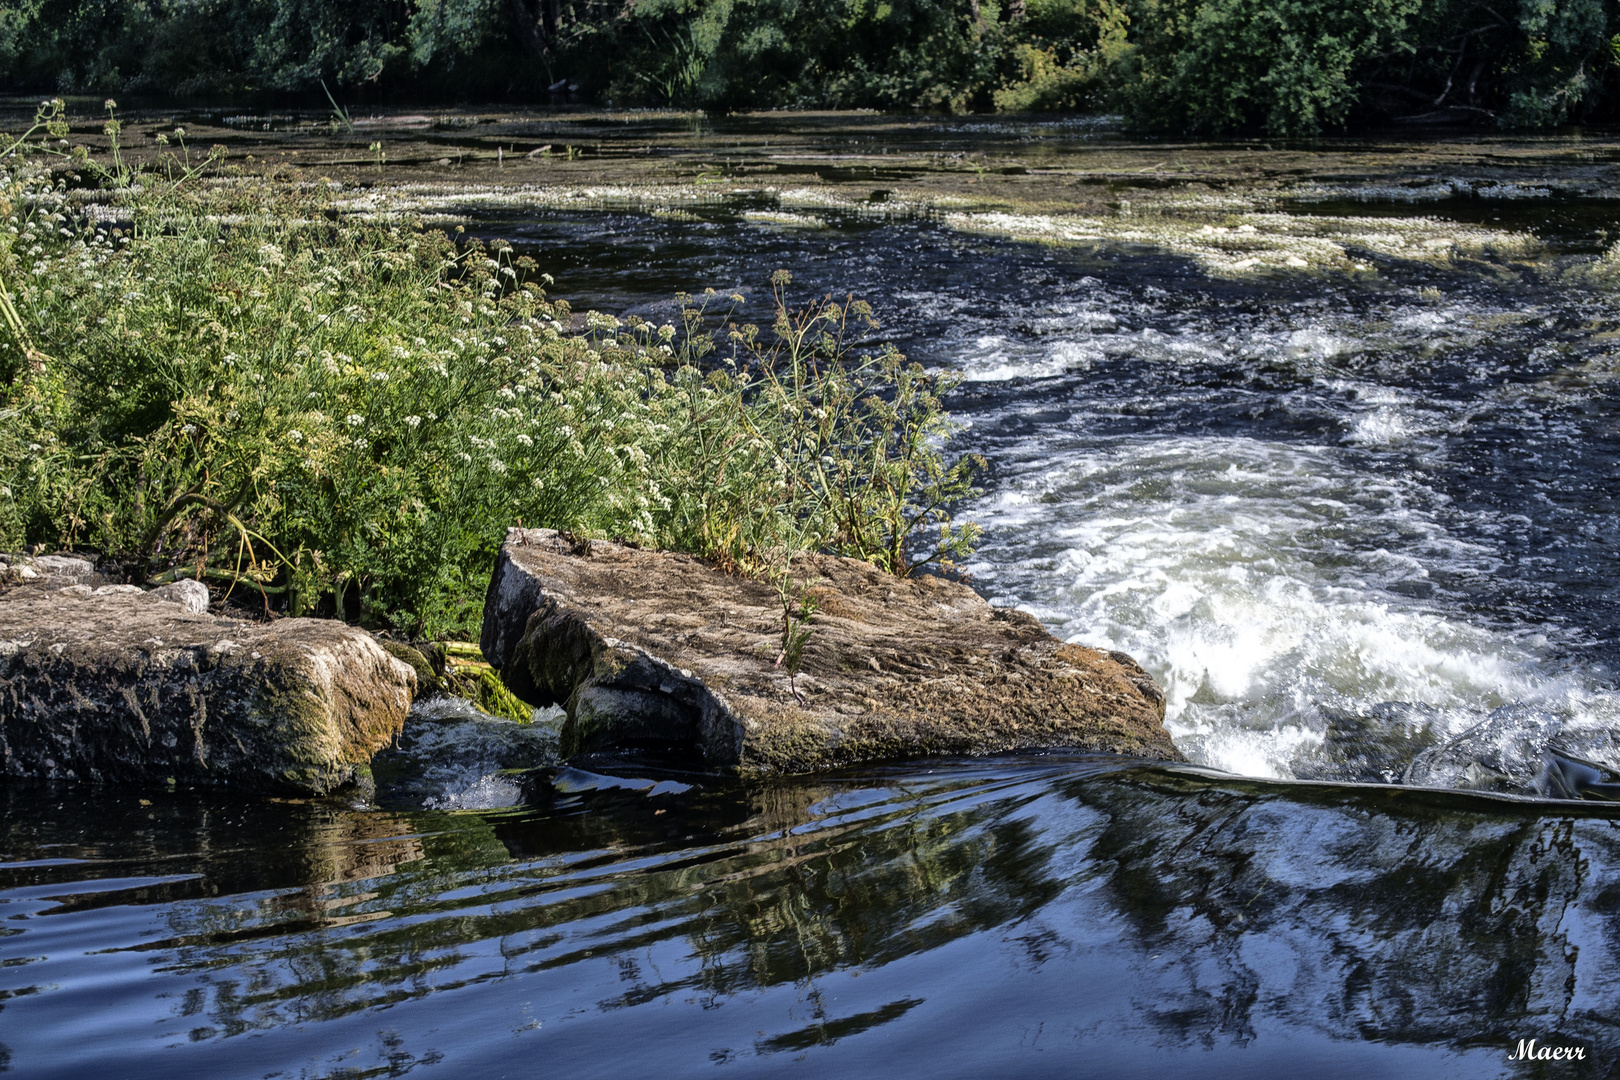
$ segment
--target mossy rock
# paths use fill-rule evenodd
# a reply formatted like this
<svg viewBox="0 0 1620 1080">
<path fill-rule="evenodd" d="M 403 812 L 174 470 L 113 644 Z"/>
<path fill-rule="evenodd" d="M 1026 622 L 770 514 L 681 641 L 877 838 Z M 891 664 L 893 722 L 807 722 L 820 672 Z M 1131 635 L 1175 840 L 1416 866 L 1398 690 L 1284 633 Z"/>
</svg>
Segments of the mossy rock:
<svg viewBox="0 0 1620 1080">
<path fill-rule="evenodd" d="M 407 664 L 416 672 L 418 681 L 417 699 L 425 699 L 445 691 L 446 687 L 433 665 L 423 651 L 411 645 L 378 637 L 378 643 L 392 656 Z"/>
<path fill-rule="evenodd" d="M 561 733 L 564 754 L 633 752 L 683 765 L 692 761 L 745 774 L 795 773 L 905 757 L 990 754 L 1058 748 L 1162 760 L 1181 758 L 1163 726 L 1165 695 L 1129 656 L 1062 642 L 1027 613 L 994 608 L 966 585 L 934 577 L 897 578 L 857 559 L 806 555 L 792 565 L 796 580 L 812 582 L 817 608 L 802 621 L 810 635 L 796 673 L 779 668 L 784 618 L 781 596 L 771 584 L 733 575 L 690 556 L 597 541 L 585 544 L 548 530 L 513 530 L 502 548 L 486 601 L 482 648 L 510 691 L 537 707 L 563 704 L 568 716 Z"/>
</svg>

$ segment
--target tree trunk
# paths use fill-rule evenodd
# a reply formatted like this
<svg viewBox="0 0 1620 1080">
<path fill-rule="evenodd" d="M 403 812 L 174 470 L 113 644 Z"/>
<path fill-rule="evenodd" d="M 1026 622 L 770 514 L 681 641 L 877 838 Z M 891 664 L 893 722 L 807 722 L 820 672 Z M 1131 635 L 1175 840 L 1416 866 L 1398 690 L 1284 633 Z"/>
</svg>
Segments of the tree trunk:
<svg viewBox="0 0 1620 1080">
<path fill-rule="evenodd" d="M 542 33 L 540 20 L 531 8 L 527 0 L 506 0 L 506 8 L 513 27 L 514 35 L 522 51 L 536 59 L 544 56 L 549 38 Z M 548 0 L 540 0 L 543 12 L 551 6 Z"/>
</svg>

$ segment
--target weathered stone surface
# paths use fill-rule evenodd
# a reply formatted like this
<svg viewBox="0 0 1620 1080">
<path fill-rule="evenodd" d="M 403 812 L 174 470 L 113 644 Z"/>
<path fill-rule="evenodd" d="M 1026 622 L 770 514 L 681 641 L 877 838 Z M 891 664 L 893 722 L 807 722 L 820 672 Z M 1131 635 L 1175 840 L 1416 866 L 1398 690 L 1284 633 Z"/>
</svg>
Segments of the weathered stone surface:
<svg viewBox="0 0 1620 1080">
<path fill-rule="evenodd" d="M 110 580 L 97 571 L 89 560 L 69 555 L 51 555 L 33 556 L 0 553 L 0 593 L 19 586 L 51 590 L 84 585 L 93 589 L 108 585 Z"/>
<path fill-rule="evenodd" d="M 774 666 L 781 642 L 782 612 L 770 586 L 726 574 L 688 556 L 642 551 L 607 542 L 575 542 L 549 530 L 513 530 L 502 550 L 487 596 L 481 646 L 512 691 L 535 706 L 564 706 L 563 752 L 633 749 L 753 772 L 797 772 L 879 759 L 932 754 L 975 754 L 1056 747 L 1179 760 L 1163 727 L 1164 697 L 1148 675 L 1127 656 L 1061 643 L 1026 613 L 992 608 L 967 586 L 933 577 L 898 580 L 854 559 L 815 556 L 795 565 L 795 577 L 811 580 L 817 604 L 794 695 L 785 672 Z"/>
<path fill-rule="evenodd" d="M 206 597 L 187 587 L 145 593 L 132 587 L 74 585 L 55 588 L 25 585 L 0 596 L 0 757 L 5 775 L 98 780 L 164 779 L 321 794 L 369 777 L 370 756 L 399 733 L 414 693 L 416 676 L 410 666 L 393 658 L 368 634 L 337 622 L 295 618 L 262 624 L 210 616 L 195 609 Z"/>
<path fill-rule="evenodd" d="M 189 579 L 182 579 L 161 586 L 151 591 L 150 596 L 175 602 L 188 612 L 195 614 L 207 613 L 211 600 L 209 589 L 202 582 Z"/>
</svg>

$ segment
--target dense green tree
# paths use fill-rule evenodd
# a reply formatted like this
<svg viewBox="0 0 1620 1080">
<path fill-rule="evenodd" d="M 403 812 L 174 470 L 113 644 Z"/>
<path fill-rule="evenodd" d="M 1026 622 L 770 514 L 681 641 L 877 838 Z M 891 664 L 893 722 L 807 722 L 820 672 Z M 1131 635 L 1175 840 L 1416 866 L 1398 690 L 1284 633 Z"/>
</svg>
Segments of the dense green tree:
<svg viewBox="0 0 1620 1080">
<path fill-rule="evenodd" d="M 1613 32 L 1620 29 L 1620 9 L 1610 0 L 1519 0 L 1515 5 L 1486 0 L 1425 0 L 1411 21 L 1405 40 L 1372 67 L 1363 83 L 1363 111 L 1370 115 L 1442 120 L 1471 116 L 1510 127 L 1536 127 L 1615 114 L 1612 95 L 1605 92 L 1616 71 Z"/>
<path fill-rule="evenodd" d="M 1137 45 L 1130 76 L 1120 92 L 1129 116 L 1143 126 L 1173 130 L 1223 132 L 1257 129 L 1273 135 L 1309 134 L 1342 124 L 1357 95 L 1356 69 L 1366 61 L 1399 43 L 1419 0 L 1365 0 L 1352 6 L 1340 0 L 1134 0 L 1130 14 Z"/>
<path fill-rule="evenodd" d="M 1620 0 L 1138 0 L 14 0 L 0 7 L 0 88 L 111 94 L 122 91 L 226 99 L 271 94 L 324 103 L 323 83 L 346 100 L 552 100 L 564 90 L 575 100 L 720 109 L 859 106 L 957 112 L 999 109 L 1115 111 L 1140 129 L 1192 133 L 1258 132 L 1276 136 L 1310 135 L 1355 121 L 1468 120 L 1525 128 L 1613 119 L 1620 94 Z"/>
</svg>

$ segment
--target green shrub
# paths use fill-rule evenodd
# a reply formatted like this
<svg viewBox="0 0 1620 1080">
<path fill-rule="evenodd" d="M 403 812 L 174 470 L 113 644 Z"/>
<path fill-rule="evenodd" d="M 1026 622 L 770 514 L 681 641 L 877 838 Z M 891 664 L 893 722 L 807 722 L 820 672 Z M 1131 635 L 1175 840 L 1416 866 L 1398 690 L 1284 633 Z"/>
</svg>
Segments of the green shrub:
<svg viewBox="0 0 1620 1080">
<path fill-rule="evenodd" d="M 757 573 L 785 550 L 838 550 L 898 572 L 966 550 L 972 531 L 951 531 L 945 507 L 968 491 L 971 464 L 946 462 L 938 380 L 887 349 L 858 357 L 842 331 L 866 309 L 823 302 L 793 316 L 778 283 L 776 332 L 727 326 L 729 357 L 721 364 L 701 306 L 663 328 L 590 313 L 587 333 L 568 332 L 569 307 L 546 297 L 537 266 L 502 243 L 461 242 L 413 222 L 338 220 L 325 187 L 285 187 L 215 174 L 214 160 L 174 155 L 167 170 L 136 176 L 120 163 L 114 119 L 112 161 L 57 161 L 101 179 L 103 190 L 83 192 L 49 170 L 43 143 L 14 143 L 0 157 L 0 314 L 7 314 L 0 345 L 0 549 L 36 543 L 84 548 L 119 558 L 146 580 L 192 574 L 226 581 L 296 613 L 314 608 L 436 636 L 475 626 L 490 558 L 508 526 L 518 521 L 693 551 Z M 909 546 L 925 532 L 939 532 L 938 551 L 917 553 Z M 47 134 L 60 124 L 59 112 L 40 119 Z"/>
<path fill-rule="evenodd" d="M 858 346 L 877 325 L 864 301 L 824 299 L 794 313 L 785 297 L 790 275 L 779 270 L 773 278 L 776 319 L 768 340 L 754 327 L 729 324 L 720 343 L 705 327 L 706 307 L 686 304 L 683 362 L 669 374 L 648 371 L 657 389 L 646 396 L 658 411 L 638 447 L 655 505 L 649 516 L 648 540 L 677 549 L 695 551 L 744 568 L 757 568 L 784 551 L 824 550 L 861 558 L 900 576 L 930 562 L 948 562 L 970 551 L 977 529 L 952 526 L 947 508 L 969 495 L 979 459 L 970 456 L 950 463 L 940 448 L 954 430 L 938 399 L 955 381 L 925 372 L 888 345 L 863 354 Z M 706 373 L 696 362 L 718 347 L 730 354 Z"/>
<path fill-rule="evenodd" d="M 1119 94 L 1128 119 L 1137 126 L 1162 130 L 1215 133 L 1255 130 L 1278 136 L 1310 135 L 1342 124 L 1358 94 L 1357 69 L 1371 58 L 1399 44 L 1419 0 L 1371 0 L 1349 5 L 1337 0 L 1134 0 L 1131 11 L 1135 52 Z"/>
<path fill-rule="evenodd" d="M 1596 88 L 1602 69 L 1616 63 L 1609 39 L 1608 13 L 1602 0 L 1520 0 L 1518 18 L 1520 35 L 1513 77 L 1509 81 L 1507 107 L 1501 112 L 1500 123 L 1506 127 L 1547 127 L 1570 120 Z"/>
</svg>

